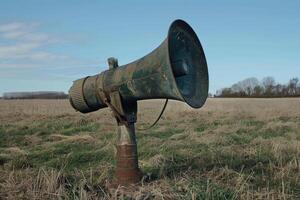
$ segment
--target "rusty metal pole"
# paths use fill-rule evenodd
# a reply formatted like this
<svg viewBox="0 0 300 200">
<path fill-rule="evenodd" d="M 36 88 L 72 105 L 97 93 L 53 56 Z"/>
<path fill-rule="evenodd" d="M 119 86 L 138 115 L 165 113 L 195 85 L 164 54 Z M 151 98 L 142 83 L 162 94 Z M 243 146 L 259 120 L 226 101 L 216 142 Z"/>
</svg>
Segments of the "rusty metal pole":
<svg viewBox="0 0 300 200">
<path fill-rule="evenodd" d="M 118 129 L 117 152 L 116 159 L 116 163 L 115 180 L 117 185 L 126 186 L 137 183 L 141 180 L 142 174 L 139 168 L 138 163 L 137 145 L 136 141 L 135 132 L 135 128 L 134 123 L 130 123 L 128 124 L 119 124 Z"/>
<path fill-rule="evenodd" d="M 127 186 L 138 183 L 141 179 L 142 174 L 138 166 L 138 160 L 136 139 L 135 132 L 135 124 L 137 116 L 137 101 L 129 102 L 123 102 L 122 98 L 119 91 L 110 92 L 108 95 L 101 91 L 100 94 L 102 98 L 108 107 L 110 107 L 117 122 L 118 126 L 117 135 L 117 145 L 116 166 L 115 175 L 113 183 L 111 186 L 115 187 L 120 186 Z M 112 57 L 108 59 L 109 66 L 110 70 L 118 68 L 118 63 L 117 59 Z"/>
</svg>

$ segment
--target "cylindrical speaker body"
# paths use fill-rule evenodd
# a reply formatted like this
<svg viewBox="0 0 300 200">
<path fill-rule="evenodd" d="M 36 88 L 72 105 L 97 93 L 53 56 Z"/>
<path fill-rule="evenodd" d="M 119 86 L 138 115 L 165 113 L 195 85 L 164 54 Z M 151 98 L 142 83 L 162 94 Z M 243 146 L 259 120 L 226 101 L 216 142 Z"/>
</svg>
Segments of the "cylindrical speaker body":
<svg viewBox="0 0 300 200">
<path fill-rule="evenodd" d="M 170 99 L 183 100 L 177 87 L 169 61 L 168 52 L 167 39 L 160 46 L 149 54 L 138 60 L 129 64 L 104 71 L 100 74 L 80 79 L 75 81 L 69 92 L 72 106 L 77 110 L 84 113 L 100 109 L 106 106 L 99 92 L 102 91 L 106 94 L 109 94 L 113 92 L 118 91 L 124 101 L 134 101 L 146 99 L 161 98 L 166 98 Z M 83 95 L 79 98 L 75 95 L 76 99 L 73 94 Z M 77 92 L 74 92 L 75 88 Z"/>
<path fill-rule="evenodd" d="M 118 91 L 121 97 L 124 102 L 148 99 L 155 99 L 164 98 L 178 100 L 185 102 L 194 108 L 200 108 L 205 102 L 208 95 L 208 75 L 206 59 L 200 42 L 192 28 L 185 22 L 181 20 L 176 20 L 171 26 L 167 37 L 160 46 L 144 57 L 133 62 L 119 67 L 115 66 L 97 75 L 80 79 L 75 81 L 69 92 L 71 105 L 77 110 L 84 113 L 93 111 L 107 106 L 106 104 L 110 99 L 109 95 Z"/>
<path fill-rule="evenodd" d="M 124 101 L 133 101 L 146 99 L 161 98 L 166 98 L 170 99 L 183 100 L 180 95 L 180 93 L 176 85 L 169 59 L 167 40 L 165 40 L 160 46 L 149 54 L 140 59 L 136 61 L 123 66 L 118 67 L 112 70 L 108 70 L 103 73 L 103 79 L 99 78 L 98 81 L 103 81 L 103 88 L 106 93 L 110 93 L 115 91 L 119 91 Z M 101 83 L 97 84 L 100 85 Z"/>
<path fill-rule="evenodd" d="M 98 94 L 98 89 L 96 85 L 99 74 L 98 75 L 85 77 L 86 78 L 79 79 L 73 82 L 73 84 L 69 91 L 69 100 L 71 104 L 74 109 L 83 113 L 87 113 L 90 112 L 95 111 L 102 108 L 107 107 L 107 105 L 101 99 Z"/>
</svg>

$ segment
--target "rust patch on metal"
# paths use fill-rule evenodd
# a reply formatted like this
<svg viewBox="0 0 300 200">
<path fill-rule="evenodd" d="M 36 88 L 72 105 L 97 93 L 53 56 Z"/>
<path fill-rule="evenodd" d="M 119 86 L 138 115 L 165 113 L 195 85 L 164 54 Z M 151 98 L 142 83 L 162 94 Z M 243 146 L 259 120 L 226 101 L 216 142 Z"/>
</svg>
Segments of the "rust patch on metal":
<svg viewBox="0 0 300 200">
<path fill-rule="evenodd" d="M 116 156 L 117 164 L 115 174 L 115 180 L 118 185 L 122 185 L 125 186 L 138 183 L 141 180 L 142 174 L 138 166 L 137 146 L 136 145 L 118 145 L 117 148 L 117 158 Z"/>
</svg>

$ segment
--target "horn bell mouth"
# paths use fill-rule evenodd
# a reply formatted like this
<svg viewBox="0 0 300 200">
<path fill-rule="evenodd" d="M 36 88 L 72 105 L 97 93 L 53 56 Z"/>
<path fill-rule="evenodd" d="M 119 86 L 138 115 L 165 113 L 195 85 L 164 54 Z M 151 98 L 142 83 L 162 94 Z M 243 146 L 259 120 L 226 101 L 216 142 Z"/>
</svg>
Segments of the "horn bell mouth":
<svg viewBox="0 0 300 200">
<path fill-rule="evenodd" d="M 173 74 L 178 89 L 181 95 L 183 100 L 189 105 L 194 108 L 198 108 L 202 107 L 206 100 L 208 96 L 208 88 L 209 84 L 208 71 L 206 59 L 202 46 L 195 32 L 185 21 L 181 20 L 175 20 L 171 25 L 169 29 L 168 36 L 168 44 L 169 58 L 172 69 Z"/>
</svg>

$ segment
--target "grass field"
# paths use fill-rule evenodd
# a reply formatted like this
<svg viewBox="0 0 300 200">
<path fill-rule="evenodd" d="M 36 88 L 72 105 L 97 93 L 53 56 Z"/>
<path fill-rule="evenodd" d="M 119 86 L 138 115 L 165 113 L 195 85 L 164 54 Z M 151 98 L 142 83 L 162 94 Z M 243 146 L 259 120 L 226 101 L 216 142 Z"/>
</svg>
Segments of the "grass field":
<svg viewBox="0 0 300 200">
<path fill-rule="evenodd" d="M 194 110 L 179 102 L 170 102 L 165 113 L 157 126 L 147 131 L 137 131 L 138 150 L 140 167 L 145 174 L 142 185 L 130 196 L 134 199 L 300 199 L 300 98 L 291 98 L 289 99 L 209 99 L 202 109 Z M 115 131 L 116 125 L 108 109 L 84 115 L 73 111 L 67 100 L 0 100 L 0 199 L 105 199 L 128 198 L 119 193 L 109 193 L 106 187 L 107 181 L 111 179 L 114 171 L 115 140 L 116 136 Z M 161 100 L 140 102 L 137 127 L 144 127 L 150 124 L 158 115 L 163 103 Z"/>
</svg>

